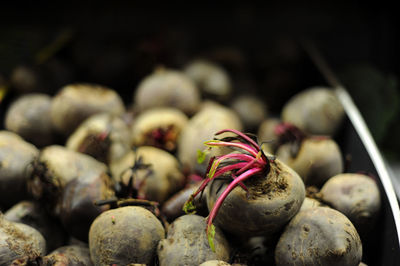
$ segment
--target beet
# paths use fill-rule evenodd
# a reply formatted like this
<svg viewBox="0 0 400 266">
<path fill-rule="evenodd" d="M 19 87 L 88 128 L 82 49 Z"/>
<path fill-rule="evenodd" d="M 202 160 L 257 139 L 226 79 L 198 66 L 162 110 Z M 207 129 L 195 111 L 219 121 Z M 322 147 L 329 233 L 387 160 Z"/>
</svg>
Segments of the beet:
<svg viewBox="0 0 400 266">
<path fill-rule="evenodd" d="M 39 147 L 41 147 L 52 144 L 55 139 L 53 126 L 51 120 L 50 113 L 51 101 L 51 97 L 45 94 L 34 93 L 36 94 L 25 94 L 12 103 L 8 109 L 5 118 L 5 128 L 19 135 L 28 141 Z"/>
<path fill-rule="evenodd" d="M 341 213 L 330 208 L 322 207 L 316 207 L 298 213 L 290 222 L 285 229 L 276 247 L 275 254 L 275 261 L 277 266 L 284 265 L 312 265 L 317 262 L 321 265 L 335 265 L 352 266 L 357 265 L 361 262 L 362 252 L 362 247 L 360 238 L 356 230 L 348 218 Z"/>
<path fill-rule="evenodd" d="M 196 112 L 200 103 L 200 92 L 192 81 L 186 75 L 179 71 L 160 68 L 153 73 L 142 80 L 136 89 L 134 97 L 134 102 L 140 111 L 156 107 L 163 107 L 167 106 L 177 108 L 189 115 L 190 115 Z"/>
<path fill-rule="evenodd" d="M 111 178 L 104 172 L 102 173 L 95 173 L 92 175 L 83 175 L 70 181 L 64 188 L 62 193 L 62 197 L 59 208 L 60 212 L 59 216 L 62 223 L 68 232 L 73 236 L 80 240 L 87 242 L 88 240 L 88 233 L 91 225 L 95 218 L 109 208 L 106 206 L 95 206 L 95 202 L 111 198 L 115 195 L 114 194 Z"/>
<path fill-rule="evenodd" d="M 309 186 L 314 185 L 320 187 L 331 177 L 343 172 L 343 161 L 341 152 L 339 147 L 335 141 L 329 138 L 310 137 L 305 139 L 299 143 L 287 143 L 279 147 L 276 153 L 277 157 L 298 173 L 303 180 L 305 184 Z M 298 148 L 297 145 L 301 145 Z M 298 151 L 292 151 L 298 149 Z"/>
<path fill-rule="evenodd" d="M 56 215 L 60 214 L 60 205 L 62 198 L 62 194 L 65 187 L 70 181 L 76 178 L 83 179 L 87 177 L 96 177 L 104 175 L 107 171 L 107 167 L 90 156 L 70 150 L 64 147 L 56 145 L 46 147 L 42 150 L 38 159 L 34 165 L 34 172 L 28 184 L 29 190 L 36 200 L 40 200 L 52 214 Z"/>
<path fill-rule="evenodd" d="M 246 128 L 250 130 L 256 129 L 262 122 L 266 118 L 267 114 L 267 107 L 264 102 L 257 97 L 248 95 L 244 95 L 235 98 L 231 104 L 231 108 L 236 112 Z"/>
<path fill-rule="evenodd" d="M 176 151 L 177 145 L 177 140 L 182 130 L 188 122 L 188 118 L 183 112 L 175 108 L 161 107 L 159 108 L 153 108 L 145 111 L 138 115 L 133 123 L 131 130 L 132 132 L 132 142 L 134 146 L 152 146 L 172 152 Z"/>
<path fill-rule="evenodd" d="M 126 265 L 130 263 L 137 263 L 150 264 L 155 260 L 156 248 L 159 241 L 164 238 L 165 232 L 163 227 L 159 220 L 149 211 L 140 207 L 127 206 L 107 211 L 98 216 L 93 223 L 90 229 L 89 236 L 89 246 L 91 258 L 95 265 L 109 265 L 113 264 L 122 265 Z"/>
<path fill-rule="evenodd" d="M 380 194 L 379 189 L 375 181 L 371 177 L 361 174 L 353 174 L 347 173 L 343 174 L 337 175 L 329 179 L 321 189 L 322 199 L 325 202 L 348 217 L 354 225 L 360 234 L 367 234 L 373 227 L 379 215 L 381 204 Z"/>
<path fill-rule="evenodd" d="M 62 88 L 53 99 L 51 107 L 51 118 L 54 126 L 60 133 L 66 136 L 70 134 L 86 119 L 92 115 L 97 113 L 106 112 L 117 115 L 122 114 L 125 110 L 122 100 L 116 92 L 109 88 L 97 85 L 87 84 L 70 84 Z"/>
<path fill-rule="evenodd" d="M 267 175 L 260 174 L 251 177 L 243 183 L 248 188 L 248 194 L 242 187 L 238 186 L 232 190 L 223 203 L 215 219 L 215 224 L 232 234 L 244 237 L 270 235 L 280 230 L 299 210 L 305 197 L 305 187 L 300 177 L 290 168 L 278 160 L 270 164 L 271 169 Z M 228 181 L 215 179 L 207 191 L 207 202 L 209 210 L 211 211 L 216 201 L 228 185 Z"/>
<path fill-rule="evenodd" d="M 108 164 L 121 158 L 130 150 L 130 130 L 123 120 L 117 116 L 107 113 L 100 113 L 92 116 L 87 119 L 71 134 L 66 143 L 66 147 L 75 151 L 87 154 L 99 161 Z"/>
<path fill-rule="evenodd" d="M 39 151 L 31 144 L 26 142 L 20 137 L 14 133 L 7 131 L 0 131 L 0 206 L 7 208 L 20 201 L 28 198 L 26 183 L 32 172 L 31 163 L 37 158 Z"/>
<path fill-rule="evenodd" d="M 230 78 L 227 72 L 223 68 L 216 64 L 212 62 L 203 59 L 199 59 L 191 62 L 186 66 L 184 70 L 185 74 L 193 80 L 201 91 L 203 95 L 212 97 L 214 99 L 225 100 L 229 97 L 232 92 L 232 83 Z"/>
<path fill-rule="evenodd" d="M 283 121 L 293 124 L 305 132 L 316 135 L 333 135 L 339 127 L 344 116 L 344 110 L 341 104 L 335 95 L 333 90 L 329 88 L 319 87 L 313 87 L 294 95 L 283 107 L 281 116 Z"/>
<path fill-rule="evenodd" d="M 178 149 L 177 156 L 179 160 L 189 172 L 195 172 L 204 175 L 207 165 L 205 162 L 199 164 L 197 160 L 198 152 L 204 149 L 204 142 L 212 138 L 215 132 L 227 128 L 231 128 L 241 130 L 242 126 L 240 120 L 232 110 L 228 108 L 213 102 L 205 102 L 200 111 L 193 116 L 183 130 L 178 141 Z M 214 155 L 222 154 L 224 151 L 216 149 L 206 156 L 206 161 L 210 159 Z"/>
<path fill-rule="evenodd" d="M 49 254 L 43 258 L 43 266 L 62 265 L 68 265 L 87 266 L 91 266 L 94 264 L 91 262 L 89 248 L 86 246 L 70 245 L 68 246 L 64 246 L 57 249 L 53 251 Z"/>
<path fill-rule="evenodd" d="M 4 214 L 4 218 L 10 221 L 15 222 L 22 223 L 30 226 L 34 228 L 40 232 L 46 241 L 47 251 L 50 251 L 59 247 L 63 245 L 66 241 L 67 235 L 64 229 L 59 221 L 53 217 L 50 216 L 41 205 L 36 202 L 30 201 L 22 201 L 12 207 L 6 212 Z"/>
<path fill-rule="evenodd" d="M 191 265 L 196 266 L 206 261 L 216 259 L 226 261 L 228 261 L 229 257 L 230 247 L 221 230 L 217 226 L 215 232 L 215 252 L 212 251 L 208 243 L 207 236 L 205 230 L 206 226 L 206 222 L 203 217 L 196 215 L 184 215 L 175 220 L 170 226 L 168 230 L 166 239 L 161 240 L 158 246 L 157 251 L 160 266 L 169 265 Z"/>
<path fill-rule="evenodd" d="M 184 184 L 185 178 L 180 169 L 180 165 L 174 156 L 163 150 L 149 146 L 143 146 L 136 149 L 136 151 L 132 151 L 127 154 L 120 160 L 112 164 L 110 167 L 115 182 L 121 182 L 125 186 L 129 186 L 131 180 L 132 189 L 137 193 L 139 197 L 154 201 L 163 202 L 173 193 L 179 190 Z"/>
<path fill-rule="evenodd" d="M 45 240 L 41 234 L 35 229 L 27 225 L 19 223 L 16 223 L 6 220 L 1 213 L 0 216 L 0 265 L 11 265 L 13 261 L 21 262 L 35 262 L 39 260 L 40 256 L 46 254 L 46 244 Z"/>
</svg>

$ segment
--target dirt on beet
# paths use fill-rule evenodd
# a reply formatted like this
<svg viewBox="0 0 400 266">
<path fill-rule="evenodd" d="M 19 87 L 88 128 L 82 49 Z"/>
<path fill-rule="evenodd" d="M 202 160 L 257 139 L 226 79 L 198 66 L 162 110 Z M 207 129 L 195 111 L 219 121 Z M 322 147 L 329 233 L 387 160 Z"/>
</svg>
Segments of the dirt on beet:
<svg viewBox="0 0 400 266">
<path fill-rule="evenodd" d="M 264 197 L 266 196 L 270 199 L 286 192 L 286 190 L 288 187 L 287 179 L 284 175 L 288 173 L 283 172 L 279 164 L 272 162 L 270 164 L 270 170 L 267 175 L 263 174 L 251 177 L 244 182 L 249 191 L 248 198 L 250 200 L 254 200 L 260 197 Z"/>
</svg>

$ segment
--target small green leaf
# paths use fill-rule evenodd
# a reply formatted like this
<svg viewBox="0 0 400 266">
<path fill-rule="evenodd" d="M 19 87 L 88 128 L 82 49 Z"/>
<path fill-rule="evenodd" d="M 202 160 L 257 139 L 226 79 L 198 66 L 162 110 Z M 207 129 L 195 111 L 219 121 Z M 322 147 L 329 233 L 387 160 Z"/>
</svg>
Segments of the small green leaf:
<svg viewBox="0 0 400 266">
<path fill-rule="evenodd" d="M 209 244 L 212 251 L 215 252 L 214 240 L 215 234 L 215 226 L 212 224 L 208 226 L 207 235 Z"/>
<path fill-rule="evenodd" d="M 187 214 L 192 214 L 196 213 L 196 206 L 193 204 L 192 200 L 188 200 L 184 205 L 183 207 L 183 211 Z"/>
<path fill-rule="evenodd" d="M 206 149 L 202 151 L 201 150 L 197 150 L 197 163 L 199 164 L 203 163 L 205 159 L 207 154 L 208 154 L 209 150 L 210 149 Z"/>
<path fill-rule="evenodd" d="M 215 173 L 220 162 L 220 160 L 214 160 L 211 167 L 209 172 L 208 175 L 208 176 L 211 180 L 215 174 Z"/>
</svg>

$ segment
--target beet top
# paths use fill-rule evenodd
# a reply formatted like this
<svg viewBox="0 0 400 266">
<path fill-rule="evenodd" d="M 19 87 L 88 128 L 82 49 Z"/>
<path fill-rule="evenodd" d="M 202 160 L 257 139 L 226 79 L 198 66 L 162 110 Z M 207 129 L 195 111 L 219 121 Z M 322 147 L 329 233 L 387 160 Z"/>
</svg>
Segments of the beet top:
<svg viewBox="0 0 400 266">
<path fill-rule="evenodd" d="M 207 219 L 207 227 L 206 231 L 211 249 L 215 250 L 213 240 L 215 233 L 215 228 L 213 224 L 213 220 L 216 216 L 222 204 L 230 192 L 239 184 L 245 191 L 248 191 L 247 187 L 242 182 L 257 174 L 267 174 L 270 169 L 270 163 L 274 161 L 274 157 L 270 157 L 266 156 L 253 136 L 248 135 L 232 129 L 226 129 L 220 131 L 215 134 L 217 136 L 227 132 L 233 133 L 236 136 L 230 136 L 219 139 L 215 138 L 204 143 L 208 148 L 203 152 L 199 152 L 199 164 L 203 161 L 207 151 L 214 147 L 228 147 L 237 151 L 237 153 L 231 153 L 224 155 L 213 157 L 210 160 L 206 174 L 206 177 L 201 185 L 190 197 L 183 208 L 185 212 L 195 212 L 195 207 L 193 204 L 193 200 L 199 193 L 203 191 L 210 181 L 229 172 L 233 180 L 222 193 L 215 203 Z"/>
</svg>

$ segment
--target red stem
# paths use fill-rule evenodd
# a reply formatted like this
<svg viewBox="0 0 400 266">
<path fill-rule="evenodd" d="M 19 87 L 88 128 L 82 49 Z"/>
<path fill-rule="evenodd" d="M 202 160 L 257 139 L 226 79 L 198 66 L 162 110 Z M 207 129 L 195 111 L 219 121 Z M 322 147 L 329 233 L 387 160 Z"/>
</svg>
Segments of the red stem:
<svg viewBox="0 0 400 266">
<path fill-rule="evenodd" d="M 219 135 L 226 132 L 231 132 L 236 134 L 241 137 L 247 141 L 252 144 L 257 151 L 260 151 L 260 148 L 258 144 L 252 139 L 246 135 L 239 131 L 234 129 L 226 129 L 218 131 L 215 135 Z"/>
<path fill-rule="evenodd" d="M 255 157 L 257 157 L 258 151 L 254 148 L 253 148 L 249 145 L 242 143 L 231 142 L 227 142 L 215 140 L 215 142 L 211 141 L 207 141 L 205 144 L 205 145 L 212 146 L 218 146 L 227 147 L 231 146 L 232 147 L 236 147 L 244 150 L 248 152 Z"/>
<path fill-rule="evenodd" d="M 238 170 L 236 174 L 240 174 L 247 170 L 251 167 L 256 163 L 258 162 L 255 158 L 254 160 L 250 162 L 241 169 L 239 171 Z M 267 162 L 263 161 L 263 163 L 261 167 L 264 167 Z"/>
</svg>

